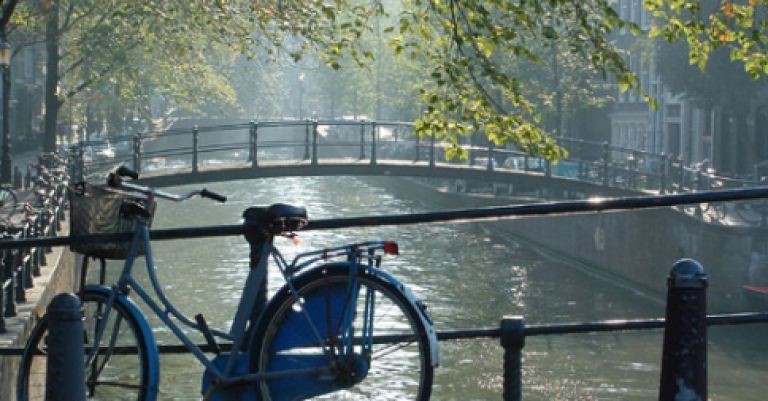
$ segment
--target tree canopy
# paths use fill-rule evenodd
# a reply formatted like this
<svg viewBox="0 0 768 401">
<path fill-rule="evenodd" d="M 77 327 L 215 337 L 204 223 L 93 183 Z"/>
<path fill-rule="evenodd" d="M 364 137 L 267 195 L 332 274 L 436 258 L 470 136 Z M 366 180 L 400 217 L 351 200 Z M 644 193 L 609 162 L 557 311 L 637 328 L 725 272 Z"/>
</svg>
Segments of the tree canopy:
<svg viewBox="0 0 768 401">
<path fill-rule="evenodd" d="M 15 48 L 46 42 L 47 69 L 46 150 L 52 150 L 58 111 L 65 102 L 74 101 L 79 108 L 111 105 L 113 115 L 119 115 L 119 107 L 148 115 L 149 97 L 162 94 L 180 108 L 195 111 L 218 103 L 219 108 L 252 113 L 282 108 L 258 95 L 304 87 L 283 72 L 266 67 L 267 62 L 290 63 L 314 60 L 332 70 L 344 69 L 345 74 L 316 75 L 335 93 L 332 110 L 345 105 L 373 107 L 378 115 L 382 104 L 414 115 L 419 135 L 435 135 L 456 145 L 462 135 L 481 132 L 499 146 L 511 142 L 522 150 L 555 160 L 566 154 L 549 135 L 561 131 L 563 116 L 585 106 L 606 102 L 610 85 L 643 94 L 637 79 L 625 61 L 625 52 L 614 43 L 617 29 L 626 29 L 637 35 L 687 42 L 690 62 L 704 69 L 716 49 L 727 49 L 730 59 L 740 61 L 753 80 L 768 74 L 767 31 L 768 0 L 706 2 L 686 0 L 644 0 L 643 5 L 654 16 L 649 33 L 620 17 L 613 0 L 481 0 L 307 0 L 283 1 L 222 0 L 159 1 L 155 0 L 41 0 L 21 3 L 9 21 Z M 452 154 L 462 156 L 460 148 L 454 146 Z M 256 67 L 248 67 L 248 60 L 258 60 Z"/>
</svg>

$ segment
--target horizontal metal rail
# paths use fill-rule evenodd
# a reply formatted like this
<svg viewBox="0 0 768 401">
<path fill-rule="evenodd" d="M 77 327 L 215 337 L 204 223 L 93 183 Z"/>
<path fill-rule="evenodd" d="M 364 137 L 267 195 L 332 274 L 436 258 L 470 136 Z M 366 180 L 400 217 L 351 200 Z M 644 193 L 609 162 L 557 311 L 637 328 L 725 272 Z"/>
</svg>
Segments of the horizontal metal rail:
<svg viewBox="0 0 768 401">
<path fill-rule="evenodd" d="M 635 331 L 663 329 L 665 325 L 665 318 L 653 318 L 649 319 L 623 320 L 613 320 L 590 322 L 526 325 L 524 329 L 525 337 L 606 332 Z M 749 312 L 745 313 L 719 314 L 708 315 L 706 319 L 707 326 L 739 325 L 768 323 L 768 312 Z M 498 339 L 501 335 L 501 329 L 497 327 L 449 330 L 437 331 L 437 340 L 446 341 L 484 339 Z M 158 345 L 158 352 L 168 354 L 180 354 L 189 353 L 189 349 L 181 344 L 167 345 Z M 395 343 L 409 340 L 411 336 L 401 335 L 389 335 L 385 336 L 375 336 L 373 341 L 378 344 Z M 2 347 L 0 351 L 0 356 L 22 356 L 24 348 L 20 347 Z M 120 348 L 111 352 L 115 354 L 134 354 L 138 352 L 135 347 L 118 347 Z M 227 352 L 232 348 L 230 343 L 217 344 L 221 351 Z M 206 352 L 214 352 L 213 348 L 207 344 L 198 344 L 199 348 Z"/>
<path fill-rule="evenodd" d="M 760 199 L 768 198 L 768 187 L 663 195 L 655 195 L 619 198 L 600 198 L 572 201 L 562 201 L 435 212 L 342 218 L 312 220 L 303 230 L 321 230 L 377 226 L 456 222 L 507 219 L 519 217 L 589 213 L 611 211 L 625 211 L 703 203 Z M 244 231 L 243 225 L 225 225 L 221 226 L 195 227 L 152 230 L 151 235 L 152 240 L 167 240 L 189 238 L 242 235 Z M 0 241 L 0 249 L 22 248 L 26 247 L 70 245 L 73 237 L 45 237 L 29 239 L 13 239 Z M 117 234 L 106 234 L 78 237 L 77 241 L 99 242 L 97 243 L 130 241 L 132 233 L 121 233 Z"/>
</svg>

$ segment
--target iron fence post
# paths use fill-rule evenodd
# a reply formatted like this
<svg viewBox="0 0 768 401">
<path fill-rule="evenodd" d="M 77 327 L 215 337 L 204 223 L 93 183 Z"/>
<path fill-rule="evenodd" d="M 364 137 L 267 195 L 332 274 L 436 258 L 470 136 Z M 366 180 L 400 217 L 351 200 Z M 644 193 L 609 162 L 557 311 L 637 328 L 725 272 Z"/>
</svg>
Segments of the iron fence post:
<svg viewBox="0 0 768 401">
<path fill-rule="evenodd" d="M 45 401 L 85 401 L 86 397 L 85 380 L 85 371 L 82 367 L 85 352 L 84 345 L 83 313 L 79 298 L 73 294 L 60 294 L 54 297 L 47 309 L 47 313 L 49 325 L 46 340 L 48 352 L 47 356 Z"/>
<path fill-rule="evenodd" d="M 313 125 L 312 142 L 312 146 L 311 165 L 317 165 L 318 163 L 318 122 L 314 120 Z"/>
<path fill-rule="evenodd" d="M 702 170 L 699 166 L 695 173 L 693 187 L 698 191 L 703 190 L 703 179 Z M 695 207 L 695 211 L 694 212 L 695 216 L 699 218 L 703 218 L 703 211 L 701 203 L 697 203 Z"/>
<path fill-rule="evenodd" d="M 760 227 L 765 228 L 768 223 L 768 219 L 767 212 L 766 208 L 768 208 L 768 202 L 764 198 L 760 204 Z M 763 182 L 765 182 L 765 177 L 760 177 L 759 165 L 755 165 L 753 169 L 754 169 L 753 174 L 753 187 L 757 187 Z"/>
<path fill-rule="evenodd" d="M 630 174 L 629 189 L 635 189 L 637 186 L 637 182 L 638 164 L 639 166 L 638 159 L 638 154 L 636 150 L 633 150 L 631 154 L 632 158 L 630 162 Z"/>
<path fill-rule="evenodd" d="M 610 181 L 609 178 L 609 166 L 611 161 L 610 146 L 607 141 L 603 143 L 603 169 L 602 186 L 608 186 Z"/>
<path fill-rule="evenodd" d="M 365 140 L 364 142 L 365 134 L 365 123 L 363 120 L 360 124 L 360 152 L 359 159 L 364 161 L 365 157 Z"/>
<path fill-rule="evenodd" d="M 3 255 L 3 259 L 5 267 L 5 275 L 4 279 L 7 283 L 4 317 L 13 317 L 17 315 L 16 304 L 16 279 L 15 270 L 16 272 L 15 256 L 18 251 L 16 250 L 6 250 Z"/>
<path fill-rule="evenodd" d="M 15 303 L 20 304 L 26 302 L 26 297 L 24 285 L 24 258 L 23 251 L 19 250 L 16 255 L 16 260 L 14 264 L 14 269 Z"/>
<path fill-rule="evenodd" d="M 141 173 L 141 134 L 137 133 L 134 137 L 133 161 L 134 171 Z"/>
<path fill-rule="evenodd" d="M 44 220 L 39 217 L 33 221 L 33 231 L 39 235 L 42 236 L 45 229 Z M 51 248 L 45 248 L 42 247 L 38 248 L 40 256 L 40 263 L 47 266 L 47 259 L 45 256 L 46 251 Z"/>
<path fill-rule="evenodd" d="M 673 266 L 667 281 L 668 288 L 662 357 L 659 401 L 687 400 L 696 401 L 707 401 L 706 292 L 708 281 L 702 265 L 691 259 L 681 259 Z"/>
<path fill-rule="evenodd" d="M 370 164 L 374 166 L 377 162 L 377 154 L 376 150 L 377 142 L 378 126 L 376 122 L 371 122 L 371 139 L 372 137 L 371 146 L 371 155 Z"/>
<path fill-rule="evenodd" d="M 522 398 L 522 351 L 525 341 L 525 329 L 523 316 L 506 316 L 501 320 L 500 329 L 501 329 L 500 338 L 501 344 L 504 350 L 503 363 L 503 401 L 520 401 Z"/>
<path fill-rule="evenodd" d="M 251 139 L 252 141 L 251 154 L 252 152 L 251 167 L 255 169 L 258 165 L 258 123 L 252 122 L 251 129 Z"/>
<path fill-rule="evenodd" d="M 198 170 L 198 150 L 199 130 L 197 125 L 195 125 L 192 132 L 193 136 L 193 141 L 192 148 L 193 146 L 192 161 L 192 172 L 197 174 Z"/>
<path fill-rule="evenodd" d="M 418 133 L 414 132 L 415 138 L 415 151 L 414 162 L 416 162 L 420 161 L 420 141 L 421 139 Z"/>
<path fill-rule="evenodd" d="M 668 167 L 669 159 L 665 153 L 661 153 L 661 161 L 659 169 L 660 169 L 659 174 L 660 175 L 659 194 L 665 194 L 667 186 Z"/>
<path fill-rule="evenodd" d="M 695 176 L 695 188 L 700 191 L 704 189 L 704 184 L 702 167 L 700 166 L 699 166 L 696 171 Z"/>
<path fill-rule="evenodd" d="M 584 161 L 584 153 L 583 149 L 584 147 L 584 143 L 583 139 L 577 139 L 577 151 L 579 152 L 578 165 L 578 177 L 583 180 L 587 177 L 586 168 Z"/>
<path fill-rule="evenodd" d="M 304 160 L 310 160 L 310 123 L 309 119 L 305 119 L 305 149 Z"/>
<path fill-rule="evenodd" d="M 5 322 L 5 318 L 7 315 L 7 301 L 10 296 L 6 294 L 6 290 L 5 287 L 8 280 L 9 273 L 8 275 L 9 268 L 6 262 L 5 254 L 10 251 L 6 251 L 8 250 L 0 252 L 0 333 L 6 333 Z M 3 238 L 7 238 L 4 235 Z"/>
<path fill-rule="evenodd" d="M 429 161 L 429 165 L 430 167 L 434 167 L 436 162 L 435 157 L 435 151 L 436 133 L 433 129 L 430 138 L 430 146 Z"/>
<path fill-rule="evenodd" d="M 489 171 L 493 171 L 494 170 L 493 163 L 493 142 L 489 142 L 487 153 L 488 158 L 487 163 L 486 169 Z"/>
<path fill-rule="evenodd" d="M 255 123 L 252 119 L 249 123 L 249 134 L 248 139 L 249 137 L 248 148 L 248 157 L 247 161 L 252 162 L 253 162 L 254 156 L 253 152 L 254 148 L 254 127 Z"/>
</svg>

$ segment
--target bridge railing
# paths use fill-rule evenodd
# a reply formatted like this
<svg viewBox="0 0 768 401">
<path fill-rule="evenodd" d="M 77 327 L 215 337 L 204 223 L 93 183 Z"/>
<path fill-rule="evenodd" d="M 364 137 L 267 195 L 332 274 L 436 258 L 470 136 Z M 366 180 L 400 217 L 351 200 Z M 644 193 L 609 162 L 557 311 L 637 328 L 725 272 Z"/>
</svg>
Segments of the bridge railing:
<svg viewBox="0 0 768 401">
<path fill-rule="evenodd" d="M 340 120 L 274 120 L 210 126 L 196 126 L 124 136 L 78 144 L 86 171 L 100 178 L 105 170 L 120 162 L 128 164 L 138 171 L 156 170 L 166 168 L 185 168 L 196 172 L 224 164 L 236 163 L 255 168 L 264 163 L 294 163 L 319 164 L 331 162 L 368 163 L 372 165 L 389 162 L 409 162 L 426 167 L 434 167 L 455 164 L 498 172 L 522 172 L 560 179 L 578 181 L 605 187 L 647 193 L 675 193 L 747 187 L 759 184 L 759 170 L 756 166 L 754 177 L 740 178 L 720 176 L 705 164 L 687 165 L 679 156 L 653 153 L 615 146 L 608 143 L 564 137 L 554 138 L 570 152 L 568 157 L 555 164 L 541 158 L 530 156 L 513 148 L 497 148 L 483 139 L 474 140 L 460 145 L 470 155 L 466 160 L 446 159 L 446 150 L 451 145 L 432 136 L 417 136 L 411 123 L 393 121 Z M 755 220 L 764 213 L 756 208 L 742 214 Z M 484 145 L 472 144 L 485 141 Z"/>
</svg>

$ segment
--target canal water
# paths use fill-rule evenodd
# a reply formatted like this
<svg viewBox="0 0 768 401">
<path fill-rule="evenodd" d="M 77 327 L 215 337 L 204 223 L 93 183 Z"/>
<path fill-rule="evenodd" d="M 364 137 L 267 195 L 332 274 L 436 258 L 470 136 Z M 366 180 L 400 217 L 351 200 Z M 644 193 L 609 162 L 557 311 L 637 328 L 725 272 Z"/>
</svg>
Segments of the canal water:
<svg viewBox="0 0 768 401">
<path fill-rule="evenodd" d="M 300 246 L 282 240 L 278 244 L 287 256 L 309 249 L 371 239 L 397 240 L 402 256 L 385 258 L 383 268 L 406 283 L 428 306 L 437 330 L 496 326 L 503 315 L 524 315 L 527 324 L 555 323 L 664 316 L 663 303 L 641 293 L 601 280 L 582 266 L 576 266 L 511 238 L 494 235 L 494 222 L 401 226 L 302 233 Z M 527 338 L 524 350 L 524 400 L 647 400 L 657 398 L 662 339 L 660 330 L 617 334 L 580 334 Z M 426 211 L 418 200 L 397 198 L 361 179 L 345 177 L 285 178 L 208 184 L 208 188 L 230 197 L 226 205 L 198 199 L 181 204 L 159 203 L 153 228 L 239 224 L 241 212 L 248 206 L 282 202 L 306 206 L 312 219 Z M 192 240 L 155 242 L 154 249 L 159 276 L 174 303 L 190 316 L 201 312 L 212 327 L 225 328 L 230 324 L 248 268 L 248 245 L 242 237 L 227 237 Z M 709 393 L 712 400 L 764 400 L 768 388 L 765 343 L 760 341 L 768 326 L 743 328 L 710 329 L 709 374 Z M 441 365 L 435 372 L 433 400 L 502 400 L 502 350 L 497 340 L 441 342 Z M 194 358 L 184 355 L 162 355 L 161 400 L 198 400 L 202 370 Z M 166 329 L 155 329 L 161 343 L 177 343 Z M 278 274 L 272 271 L 270 286 L 272 292 L 282 284 Z M 194 187 L 177 187 L 172 190 L 183 191 Z"/>
</svg>

